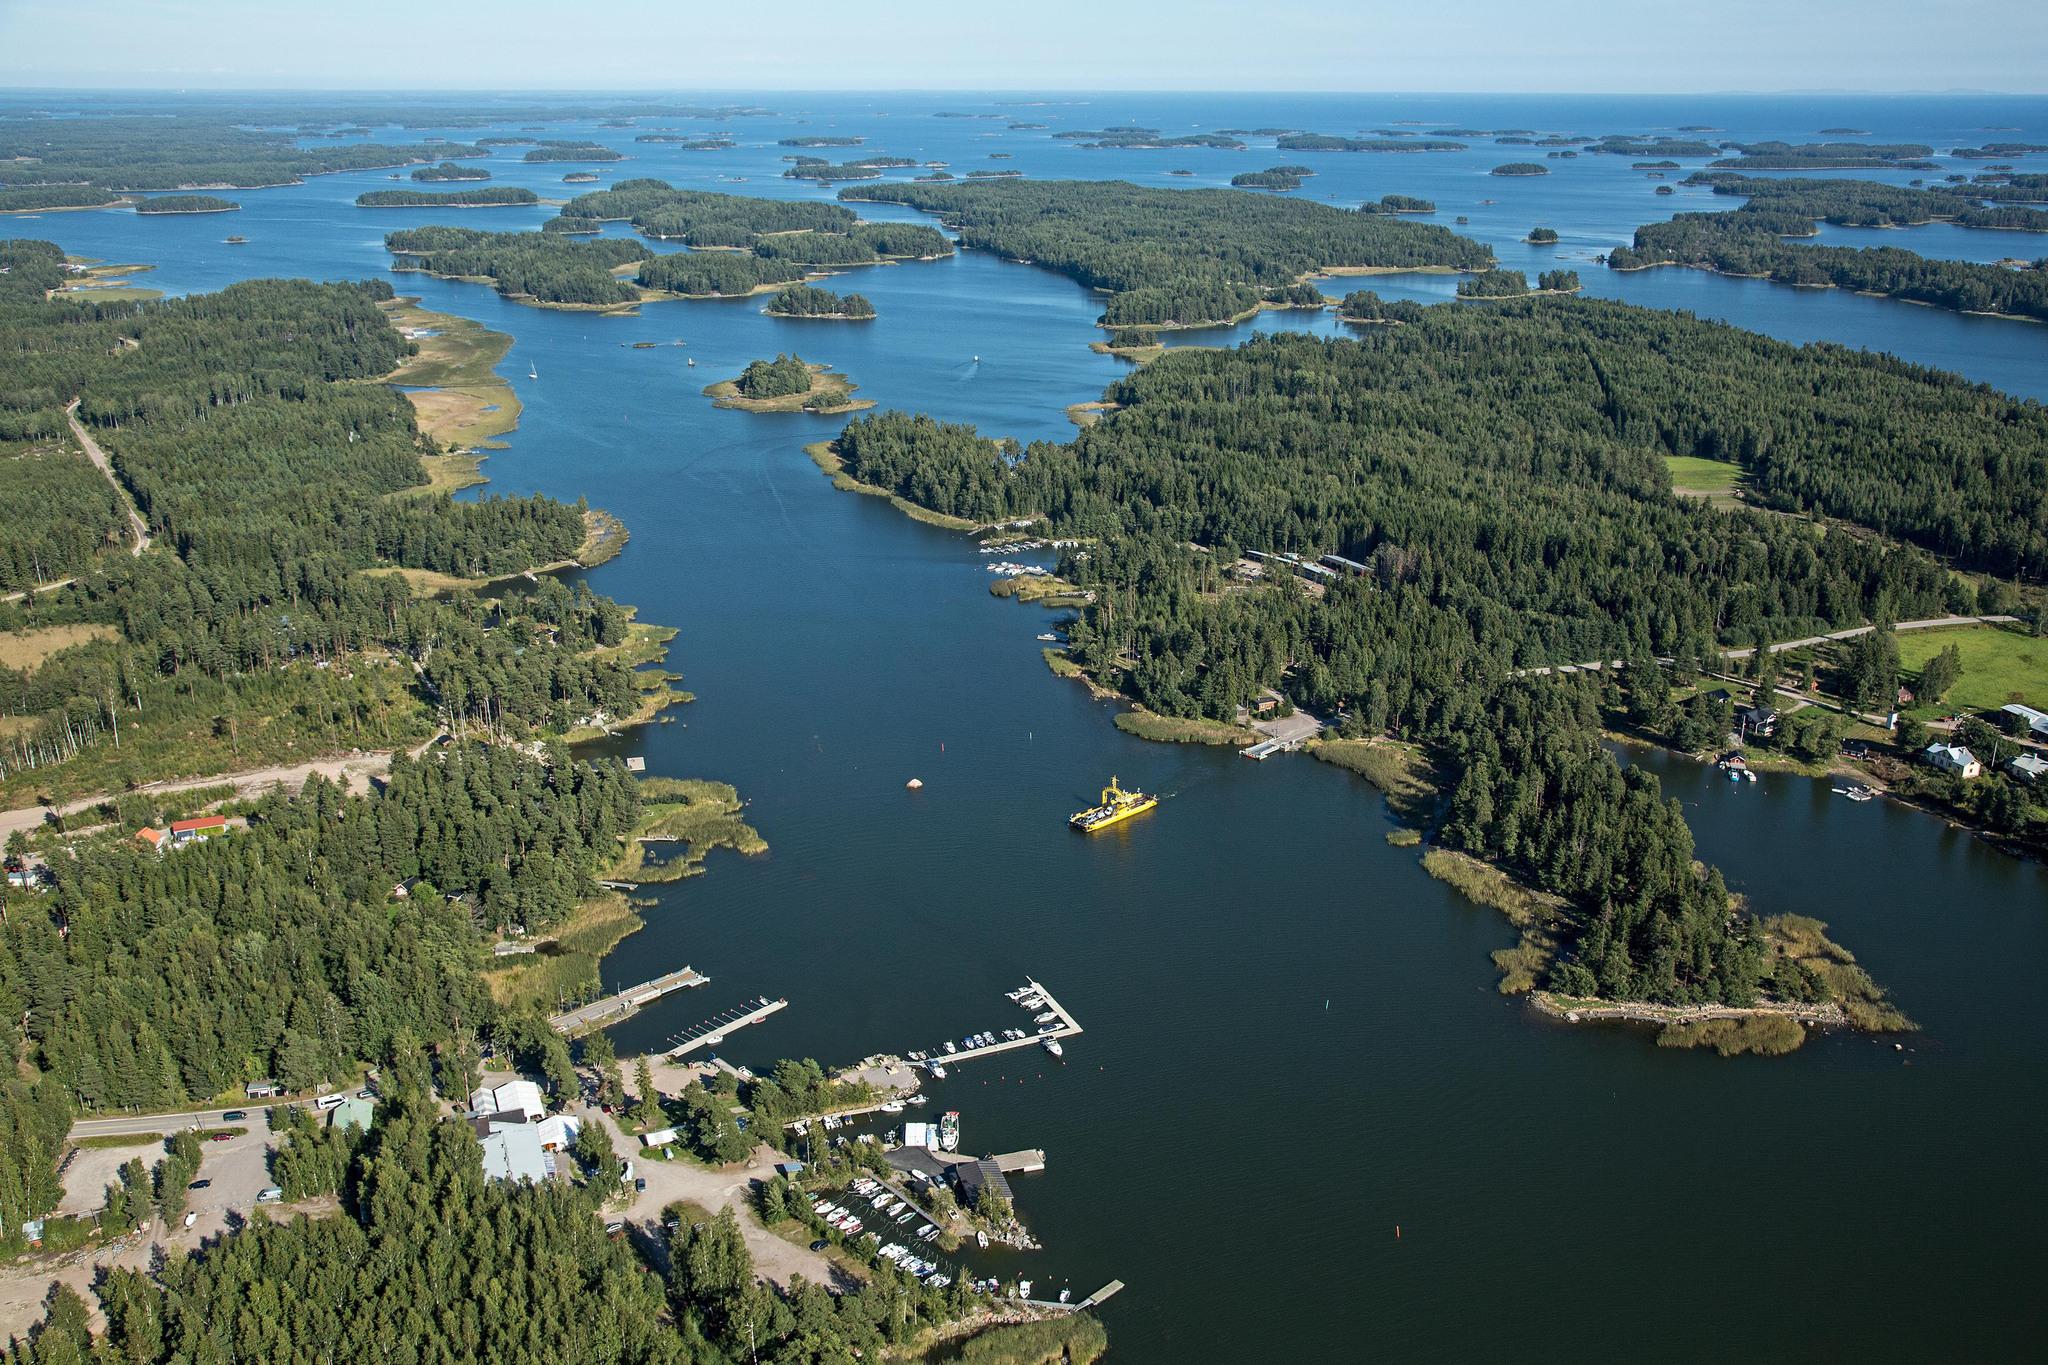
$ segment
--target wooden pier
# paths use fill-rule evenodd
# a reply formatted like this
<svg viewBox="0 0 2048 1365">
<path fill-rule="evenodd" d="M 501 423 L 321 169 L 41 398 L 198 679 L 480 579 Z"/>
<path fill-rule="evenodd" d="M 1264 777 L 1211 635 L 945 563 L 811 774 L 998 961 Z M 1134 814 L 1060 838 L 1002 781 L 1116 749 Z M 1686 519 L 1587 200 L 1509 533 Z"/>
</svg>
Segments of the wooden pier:
<svg viewBox="0 0 2048 1365">
<path fill-rule="evenodd" d="M 788 1005 L 787 999 L 770 1000 L 761 996 L 753 1006 L 732 1008 L 682 1034 L 671 1035 L 662 1052 L 663 1057 L 673 1060 L 704 1046 L 718 1046 L 733 1031 L 760 1022 Z"/>
<path fill-rule="evenodd" d="M 1040 1149 L 1027 1149 L 1021 1151 L 997 1155 L 990 1158 L 1003 1174 L 1032 1173 L 1043 1171 L 1046 1166 L 1046 1153 Z"/>
<path fill-rule="evenodd" d="M 557 1031 L 571 1036 L 617 1023 L 633 1015 L 643 1006 L 671 992 L 705 984 L 710 980 L 687 966 L 642 984 L 627 988 L 596 1001 L 552 1016 L 549 1022 Z"/>
<path fill-rule="evenodd" d="M 1047 1039 L 1063 1039 L 1081 1034 L 1083 1029 L 1074 1018 L 1044 987 L 1034 980 L 1027 978 L 1026 985 L 1044 1001 L 1044 1009 L 1056 1014 L 1059 1025 L 1046 1033 L 1028 1033 L 1023 1039 L 1003 1040 L 986 1046 L 947 1053 L 932 1053 L 926 1066 L 935 1061 L 950 1068 L 959 1063 L 980 1059 L 1024 1048 L 1041 1047 Z"/>
</svg>

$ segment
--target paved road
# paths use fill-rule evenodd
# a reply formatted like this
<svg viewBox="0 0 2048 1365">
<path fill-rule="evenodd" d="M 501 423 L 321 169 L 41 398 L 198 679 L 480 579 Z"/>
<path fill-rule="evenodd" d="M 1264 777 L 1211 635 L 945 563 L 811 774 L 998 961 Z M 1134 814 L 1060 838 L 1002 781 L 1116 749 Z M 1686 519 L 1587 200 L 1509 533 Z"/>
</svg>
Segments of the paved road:
<svg viewBox="0 0 2048 1365">
<path fill-rule="evenodd" d="M 259 1111 L 301 1104 L 310 1105 L 310 1101 L 281 1099 L 269 1101 L 253 1101 L 223 1109 L 210 1109 L 138 1115 L 122 1115 L 77 1119 L 72 1126 L 69 1137 L 74 1141 L 89 1137 L 161 1134 L 167 1135 L 196 1125 L 206 1127 L 223 1125 L 226 1112 L 238 1111 L 250 1116 L 250 1125 L 261 1128 L 261 1121 L 255 1117 Z"/>
<path fill-rule="evenodd" d="M 70 428 L 92 462 L 114 489 L 125 510 L 133 539 L 131 554 L 138 557 L 149 547 L 151 541 L 146 522 L 140 514 L 129 492 L 116 475 L 110 459 L 75 415 L 81 400 L 73 399 L 65 409 Z"/>
<path fill-rule="evenodd" d="M 2018 624 L 2018 618 L 2010 615 L 1995 614 L 1976 616 L 1948 616 L 1895 623 L 1894 632 L 1902 632 L 1983 624 L 1992 625 Z M 1853 639 L 1870 633 L 1876 628 L 1871 624 L 1832 633 L 1766 645 L 1769 652 L 1776 653 Z M 1625 668 L 1625 659 L 1601 660 L 1519 669 L 1512 676 L 1545 676 L 1555 672 L 1580 671 L 1597 671 L 1607 668 Z M 1751 657 L 1755 652 L 1754 646 L 1720 651 L 1720 657 L 1727 660 L 1739 660 Z M 1659 658 L 1658 662 L 1668 664 L 1671 660 Z"/>
<path fill-rule="evenodd" d="M 1984 615 L 1980 616 L 1948 616 L 1896 623 L 1894 632 L 1902 632 L 1982 624 L 2017 624 L 2017 618 L 2009 615 Z M 1844 641 L 1871 633 L 1876 627 L 1866 625 L 1837 632 L 1769 645 L 1768 652 L 1777 653 L 1832 642 Z M 1754 647 L 1722 651 L 1722 657 L 1729 659 L 1744 659 L 1754 655 Z"/>
</svg>

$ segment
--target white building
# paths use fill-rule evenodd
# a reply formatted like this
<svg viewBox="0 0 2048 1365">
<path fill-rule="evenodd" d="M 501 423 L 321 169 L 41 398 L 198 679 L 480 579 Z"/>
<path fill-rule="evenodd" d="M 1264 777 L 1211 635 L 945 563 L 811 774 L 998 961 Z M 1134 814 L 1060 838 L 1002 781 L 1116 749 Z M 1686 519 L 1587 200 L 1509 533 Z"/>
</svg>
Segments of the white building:
<svg viewBox="0 0 2048 1365">
<path fill-rule="evenodd" d="M 494 1087 L 483 1087 L 471 1093 L 468 1106 L 473 1113 L 486 1114 L 524 1112 L 530 1121 L 536 1121 L 546 1113 L 547 1104 L 540 1087 L 534 1082 L 522 1079 L 513 1081 Z"/>
<path fill-rule="evenodd" d="M 908 1147 L 919 1147 L 932 1151 L 938 1151 L 940 1141 L 938 1125 L 929 1123 L 913 1121 L 905 1124 L 903 1146 Z"/>
<path fill-rule="evenodd" d="M 2048 777 L 2048 759 L 2033 753 L 2026 753 L 2017 756 L 2007 763 L 2008 770 L 2016 777 L 2030 783 L 2040 783 L 2044 777 Z"/>
<path fill-rule="evenodd" d="M 1929 746 L 1924 752 L 1924 757 L 1934 767 L 1967 780 L 1981 776 L 1982 764 L 1966 746 L 1936 743 Z"/>
<path fill-rule="evenodd" d="M 570 1115 L 552 1115 L 541 1119 L 535 1126 L 542 1149 L 550 1151 L 566 1151 L 573 1147 L 580 1132 L 582 1120 Z"/>
</svg>

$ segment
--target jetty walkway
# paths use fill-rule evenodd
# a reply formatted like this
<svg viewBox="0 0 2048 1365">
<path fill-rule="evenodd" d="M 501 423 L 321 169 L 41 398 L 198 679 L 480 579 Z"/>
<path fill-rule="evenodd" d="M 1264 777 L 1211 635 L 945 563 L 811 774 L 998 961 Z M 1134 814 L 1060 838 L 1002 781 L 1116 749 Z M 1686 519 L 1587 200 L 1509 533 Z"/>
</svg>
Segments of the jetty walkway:
<svg viewBox="0 0 2048 1365">
<path fill-rule="evenodd" d="M 771 1000 L 763 995 L 751 1005 L 730 1009 L 684 1033 L 670 1036 L 661 1056 L 673 1060 L 704 1046 L 718 1046 L 733 1031 L 760 1022 L 789 1005 L 786 999 Z"/>
<path fill-rule="evenodd" d="M 571 1036 L 596 1028 L 609 1026 L 630 1017 L 647 1004 L 674 991 L 707 984 L 710 980 L 687 966 L 647 982 L 627 988 L 588 1004 L 551 1016 L 550 1025 L 559 1032 Z"/>
</svg>

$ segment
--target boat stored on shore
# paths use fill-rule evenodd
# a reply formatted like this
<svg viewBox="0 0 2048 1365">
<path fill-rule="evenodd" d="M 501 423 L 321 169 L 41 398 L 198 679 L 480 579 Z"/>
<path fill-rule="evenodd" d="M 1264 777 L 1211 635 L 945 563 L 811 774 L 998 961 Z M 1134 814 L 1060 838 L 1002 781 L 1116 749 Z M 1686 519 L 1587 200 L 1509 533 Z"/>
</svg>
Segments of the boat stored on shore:
<svg viewBox="0 0 2048 1365">
<path fill-rule="evenodd" d="M 1090 833 L 1109 827 L 1152 809 L 1158 804 L 1158 798 L 1145 793 L 1122 790 L 1114 776 L 1111 783 L 1100 792 L 1100 805 L 1076 813 L 1070 817 L 1070 825 L 1080 831 Z"/>
</svg>

